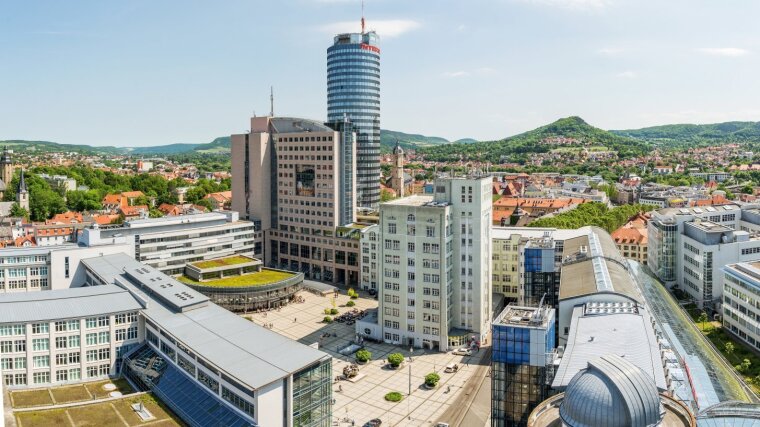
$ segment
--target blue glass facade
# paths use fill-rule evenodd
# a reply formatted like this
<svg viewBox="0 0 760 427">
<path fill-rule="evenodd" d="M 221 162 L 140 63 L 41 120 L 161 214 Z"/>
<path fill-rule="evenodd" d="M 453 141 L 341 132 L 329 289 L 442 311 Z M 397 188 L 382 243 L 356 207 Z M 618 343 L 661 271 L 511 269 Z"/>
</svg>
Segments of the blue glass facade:
<svg viewBox="0 0 760 427">
<path fill-rule="evenodd" d="M 327 94 L 328 122 L 340 122 L 347 116 L 356 127 L 357 135 L 357 160 L 356 164 L 357 180 L 357 205 L 367 207 L 377 207 L 380 200 L 380 51 L 377 46 L 379 38 L 376 33 L 372 32 L 341 34 L 335 37 L 333 46 L 327 48 Z"/>
<path fill-rule="evenodd" d="M 525 318 L 526 314 L 536 313 L 534 308 L 515 307 L 509 306 L 492 326 L 493 339 L 492 344 L 492 427 L 522 427 L 527 425 L 527 419 L 533 408 L 548 397 L 550 380 L 547 366 L 551 359 L 546 356 L 555 351 L 555 328 L 554 311 L 550 309 L 542 309 L 542 316 L 535 324 Z"/>
</svg>

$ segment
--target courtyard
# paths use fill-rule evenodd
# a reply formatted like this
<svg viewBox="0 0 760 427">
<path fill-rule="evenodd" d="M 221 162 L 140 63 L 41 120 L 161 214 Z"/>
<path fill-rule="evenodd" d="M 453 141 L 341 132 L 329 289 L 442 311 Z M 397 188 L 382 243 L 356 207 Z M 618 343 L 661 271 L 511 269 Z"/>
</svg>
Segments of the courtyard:
<svg viewBox="0 0 760 427">
<path fill-rule="evenodd" d="M 410 349 L 383 343 L 365 342 L 365 349 L 371 352 L 371 361 L 360 367 L 359 379 L 353 382 L 342 380 L 333 384 L 334 396 L 333 417 L 335 426 L 349 426 L 353 420 L 356 426 L 362 426 L 371 419 L 379 418 L 385 426 L 421 426 L 450 421 L 439 418 L 453 405 L 462 403 L 462 391 L 466 383 L 475 373 L 487 351 L 482 350 L 470 356 L 462 356 L 430 350 L 415 349 L 410 354 Z M 364 310 L 377 307 L 379 302 L 362 291 L 359 299 L 351 300 L 345 293 L 339 294 L 333 307 L 333 297 L 315 295 L 307 292 L 300 292 L 303 303 L 293 303 L 274 311 L 245 315 L 257 324 L 269 327 L 274 331 L 307 345 L 319 343 L 319 348 L 333 356 L 333 376 L 341 375 L 344 367 L 354 362 L 354 357 L 341 355 L 337 350 L 355 338 L 355 326 L 337 322 L 323 323 L 324 310 L 335 308 L 342 314 L 353 309 Z M 390 353 L 402 353 L 405 359 L 401 367 L 394 370 L 389 368 L 385 362 Z M 440 381 L 437 387 L 431 390 L 424 387 L 424 376 L 434 371 L 440 375 Z M 405 398 L 395 404 L 384 399 L 385 394 L 392 391 L 401 392 Z M 444 373 L 444 368 L 454 362 L 461 368 L 455 373 Z M 407 397 L 411 365 L 411 397 Z M 355 302 L 354 308 L 345 306 L 350 300 Z"/>
</svg>

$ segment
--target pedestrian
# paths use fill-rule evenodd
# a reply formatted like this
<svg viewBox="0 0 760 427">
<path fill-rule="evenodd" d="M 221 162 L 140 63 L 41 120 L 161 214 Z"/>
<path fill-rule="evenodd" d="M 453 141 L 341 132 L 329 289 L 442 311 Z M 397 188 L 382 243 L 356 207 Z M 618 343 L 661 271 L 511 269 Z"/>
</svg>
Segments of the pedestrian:
<svg viewBox="0 0 760 427">
<path fill-rule="evenodd" d="M 297 323 L 297 318 L 294 318 L 294 323 Z"/>
</svg>

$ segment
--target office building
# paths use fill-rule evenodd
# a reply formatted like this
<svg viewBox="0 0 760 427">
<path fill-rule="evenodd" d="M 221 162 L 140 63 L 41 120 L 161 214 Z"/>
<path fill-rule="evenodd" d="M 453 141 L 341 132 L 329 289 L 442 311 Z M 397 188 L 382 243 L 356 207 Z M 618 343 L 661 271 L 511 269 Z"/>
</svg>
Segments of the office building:
<svg viewBox="0 0 760 427">
<path fill-rule="evenodd" d="M 727 265 L 722 268 L 723 304 L 722 322 L 725 330 L 729 332 L 757 351 L 760 351 L 760 261 L 744 262 Z"/>
<path fill-rule="evenodd" d="M 544 303 L 551 307 L 557 307 L 559 297 L 560 279 L 561 275 L 559 266 L 557 262 L 557 253 L 562 254 L 562 247 L 557 248 L 557 244 L 548 233 L 542 238 L 534 238 L 527 241 L 522 249 L 521 256 L 521 269 L 522 281 L 521 304 L 536 307 Z"/>
<path fill-rule="evenodd" d="M 355 134 L 351 122 L 343 121 L 328 126 L 311 120 L 276 117 L 254 117 L 251 121 L 251 133 L 232 136 L 232 209 L 241 213 L 241 217 L 260 225 L 264 241 L 263 249 L 265 265 L 304 273 L 307 278 L 338 284 L 359 285 L 359 239 L 362 226 L 354 224 L 356 176 Z"/>
<path fill-rule="evenodd" d="M 130 255 L 120 253 L 81 259 L 72 268 L 81 273 L 69 287 L 45 292 L 32 292 L 0 296 L 0 358 L 5 388 L 18 389 L 68 384 L 119 375 L 125 376 L 139 391 L 151 391 L 188 425 L 327 427 L 332 423 L 332 388 L 331 359 L 329 355 L 265 329 L 214 304 L 208 298 L 155 269 L 140 263 Z M 54 276 L 53 288 L 67 284 L 58 276 Z"/>
<path fill-rule="evenodd" d="M 374 338 L 393 343 L 442 350 L 484 340 L 490 327 L 491 311 L 491 268 L 490 197 L 491 185 L 489 177 L 439 179 L 435 181 L 436 193 L 432 196 L 415 195 L 381 204 L 375 253 L 371 248 L 374 230 L 367 233 L 368 257 L 377 260 L 377 280 L 383 284 L 379 288 L 379 302 L 378 324 L 382 333 Z M 357 333 L 366 334 L 363 328 L 357 323 Z"/>
<path fill-rule="evenodd" d="M 133 254 L 134 246 L 124 243 L 114 243 L 87 247 L 83 247 L 71 244 L 43 247 L 13 248 L 6 248 L 0 251 L 0 294 L 34 291 L 46 291 L 64 289 L 71 287 L 73 283 L 77 283 L 84 279 L 84 271 L 80 264 L 81 259 L 119 253 Z"/>
<path fill-rule="evenodd" d="M 136 260 L 153 267 L 168 275 L 178 275 L 184 272 L 185 265 L 193 262 L 235 255 L 261 256 L 262 242 L 253 222 L 239 220 L 238 212 L 230 211 L 132 220 L 116 226 L 103 226 L 95 224 L 83 230 L 79 240 L 79 245 L 90 246 L 99 246 L 117 243 L 130 244 Z"/>
<path fill-rule="evenodd" d="M 510 305 L 495 318 L 492 327 L 493 334 L 491 372 L 492 391 L 491 427 L 510 427 L 525 426 L 531 410 L 549 396 L 551 382 L 553 375 L 556 344 L 555 339 L 555 310 L 547 307 L 525 307 Z"/>
<path fill-rule="evenodd" d="M 378 291 L 379 287 L 378 266 L 379 266 L 378 255 L 378 247 L 380 240 L 380 231 L 377 223 L 366 227 L 361 235 L 361 260 L 360 264 L 361 268 L 361 272 L 360 285 L 361 289 L 368 290 Z"/>
<path fill-rule="evenodd" d="M 329 123 L 340 123 L 347 117 L 356 127 L 357 138 L 356 173 L 357 184 L 356 189 L 358 206 L 376 208 L 380 201 L 380 51 L 378 46 L 379 36 L 373 31 L 365 32 L 362 17 L 362 32 L 340 34 L 334 37 L 333 45 L 327 49 L 327 117 Z"/>
<path fill-rule="evenodd" d="M 657 277 L 668 286 L 676 285 L 691 296 L 700 307 L 708 306 L 718 310 L 722 294 L 720 266 L 740 262 L 760 260 L 760 209 L 752 205 L 741 206 L 729 205 L 686 208 L 669 208 L 653 212 L 648 225 L 648 264 Z"/>
</svg>

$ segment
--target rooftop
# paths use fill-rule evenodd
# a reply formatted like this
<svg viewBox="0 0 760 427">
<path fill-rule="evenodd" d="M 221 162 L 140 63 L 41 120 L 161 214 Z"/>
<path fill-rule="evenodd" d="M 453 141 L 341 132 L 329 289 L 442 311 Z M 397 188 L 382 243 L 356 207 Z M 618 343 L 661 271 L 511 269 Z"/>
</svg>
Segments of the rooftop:
<svg viewBox="0 0 760 427">
<path fill-rule="evenodd" d="M 149 278 L 157 274 L 170 279 L 151 267 L 145 266 L 124 254 L 118 254 L 83 260 L 89 269 L 107 282 L 116 282 L 149 303 L 141 313 L 160 328 L 194 351 L 197 355 L 217 367 L 229 376 L 254 389 L 258 389 L 327 358 L 327 354 L 287 338 L 244 319 L 212 303 L 187 311 L 179 311 L 153 296 L 153 289 L 159 286 Z M 196 292 L 181 283 L 174 281 L 176 292 Z M 144 276 L 124 274 L 124 270 L 148 269 Z"/>
<path fill-rule="evenodd" d="M 289 117 L 273 117 L 271 120 L 271 126 L 275 129 L 275 133 L 281 134 L 286 133 L 321 132 L 334 132 L 334 130 L 320 122 L 315 120 Z"/>
<path fill-rule="evenodd" d="M 548 327 L 548 322 L 553 321 L 554 317 L 550 314 L 553 309 L 546 307 L 542 308 L 534 307 L 527 307 L 512 305 L 508 305 L 495 319 L 493 324 L 514 325 L 542 328 Z"/>
<path fill-rule="evenodd" d="M 295 276 L 297 274 L 279 270 L 263 269 L 258 272 L 246 273 L 242 275 L 231 276 L 213 280 L 205 280 L 201 282 L 195 280 L 187 276 L 181 276 L 177 278 L 180 282 L 196 286 L 219 287 L 240 287 L 257 286 L 275 283 Z"/>
<path fill-rule="evenodd" d="M 598 312 L 592 313 L 583 306 L 577 306 L 573 310 L 567 344 L 554 380 L 552 384 L 553 388 L 564 389 L 579 371 L 586 368 L 589 362 L 601 354 L 613 354 L 621 357 L 641 369 L 656 385 L 659 390 L 664 391 L 667 387 L 658 341 L 653 330 L 649 313 L 643 306 L 639 306 L 635 312 L 628 310 L 620 313 Z"/>
<path fill-rule="evenodd" d="M 383 203 L 384 205 L 399 206 L 424 206 L 433 201 L 433 196 L 412 195 L 410 196 L 401 198 L 393 200 Z"/>
<path fill-rule="evenodd" d="M 115 285 L 108 285 L 104 286 L 81 287 L 58 290 L 4 294 L 0 295 L 0 323 L 17 323 L 86 317 L 138 310 L 143 308 L 140 302 L 131 295 L 127 290 Z"/>
<path fill-rule="evenodd" d="M 190 264 L 201 269 L 207 269 L 212 268 L 229 266 L 258 261 L 247 256 L 238 255 L 234 255 L 234 256 L 194 262 Z"/>
</svg>

